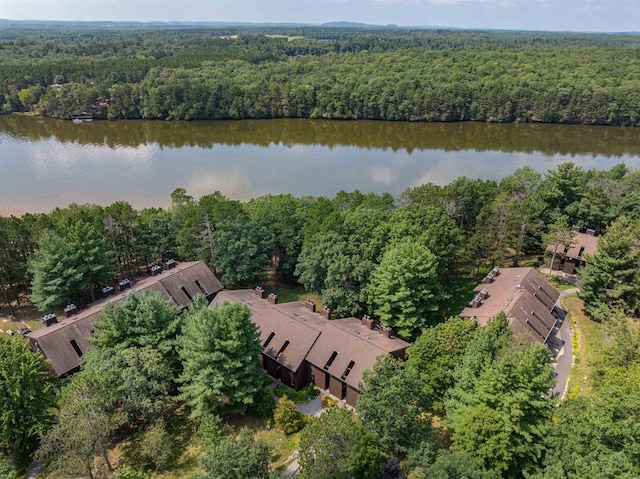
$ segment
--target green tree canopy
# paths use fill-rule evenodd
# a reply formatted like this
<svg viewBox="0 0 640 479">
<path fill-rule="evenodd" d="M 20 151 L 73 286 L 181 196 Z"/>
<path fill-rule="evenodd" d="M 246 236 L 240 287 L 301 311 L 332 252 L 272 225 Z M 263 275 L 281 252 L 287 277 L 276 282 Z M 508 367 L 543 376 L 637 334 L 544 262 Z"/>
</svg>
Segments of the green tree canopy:
<svg viewBox="0 0 640 479">
<path fill-rule="evenodd" d="M 19 454 L 27 454 L 33 450 L 37 443 L 37 439 L 47 430 L 54 413 L 55 399 L 54 389 L 57 383 L 56 379 L 51 373 L 49 362 L 42 355 L 31 352 L 26 341 L 18 336 L 8 339 L 0 338 L 0 405 L 0 449 Z"/>
<path fill-rule="evenodd" d="M 544 449 L 544 440 L 548 431 L 554 403 L 546 397 L 554 382 L 549 350 L 545 345 L 537 344 L 509 350 L 483 370 L 471 391 L 464 391 L 458 401 L 447 403 L 447 424 L 450 430 L 453 450 L 465 451 L 483 462 L 486 467 L 512 476 L 540 462 Z"/>
<path fill-rule="evenodd" d="M 304 428 L 301 434 L 299 449 L 299 461 L 301 468 L 300 475 L 302 479 L 349 479 L 356 478 L 370 479 L 377 478 L 382 460 L 374 436 L 366 431 L 362 425 L 353 416 L 351 412 L 343 408 L 331 408 Z"/>
<path fill-rule="evenodd" d="M 381 322 L 395 328 L 401 336 L 409 338 L 418 336 L 426 326 L 435 322 L 438 317 L 439 306 L 447 296 L 442 287 L 437 274 L 438 260 L 429 249 L 415 241 L 405 241 L 392 247 L 386 252 L 371 278 L 368 293 L 371 313 L 380 318 Z"/>
<path fill-rule="evenodd" d="M 150 347 L 162 355 L 171 367 L 177 367 L 178 359 L 176 348 L 176 340 L 179 330 L 181 319 L 177 317 L 176 310 L 159 292 L 152 291 L 139 294 L 131 294 L 127 296 L 126 300 L 118 305 L 110 303 L 105 306 L 98 320 L 94 324 L 97 333 L 88 339 L 96 347 L 108 349 L 121 349 Z"/>
<path fill-rule="evenodd" d="M 388 355 L 378 357 L 373 369 L 364 371 L 361 392 L 357 402 L 356 408 L 365 428 L 374 433 L 383 450 L 390 454 L 405 454 L 410 450 L 419 446 L 421 442 L 430 440 L 431 423 L 426 414 L 430 398 L 422 393 L 419 375 L 415 369 L 405 367 L 405 362 Z"/>
<path fill-rule="evenodd" d="M 251 312 L 247 305 L 223 303 L 209 309 L 203 296 L 199 296 L 182 319 L 184 323 L 183 332 L 180 338 L 180 356 L 184 370 L 181 376 L 181 397 L 191 408 L 193 417 L 216 412 L 245 412 L 261 389 L 264 381 L 264 374 L 259 364 L 259 356 L 262 351 L 257 328 L 251 320 Z"/>
<path fill-rule="evenodd" d="M 105 240 L 97 236 L 95 230 L 90 224 L 79 222 L 74 225 L 69 235 L 71 242 L 71 250 L 75 257 L 77 271 L 82 275 L 82 280 L 77 286 L 81 292 L 89 292 L 93 301 L 95 301 L 95 287 L 104 285 L 107 280 L 112 278 L 115 271 L 114 265 L 116 260 L 115 253 L 107 247 Z"/>
<path fill-rule="evenodd" d="M 201 465 L 206 474 L 196 474 L 195 478 L 228 479 L 268 479 L 270 475 L 270 449 L 263 441 L 253 439 L 253 433 L 245 427 L 241 431 L 237 440 L 230 436 L 223 438 L 219 443 L 208 450 L 205 456 L 201 461 Z"/>
<path fill-rule="evenodd" d="M 45 231 L 40 237 L 38 241 L 39 248 L 31 258 L 28 264 L 29 272 L 32 278 L 32 293 L 29 298 L 40 311 L 50 311 L 65 304 L 72 298 L 82 280 L 82 272 L 78 269 L 71 245 L 61 237 L 51 231 Z"/>
<path fill-rule="evenodd" d="M 111 411 L 115 413 L 123 412 L 127 414 L 131 424 L 143 422 L 150 423 L 165 413 L 170 402 L 169 394 L 172 386 L 173 372 L 162 354 L 148 345 L 144 347 L 114 348 L 95 348 L 88 351 L 81 360 L 82 374 L 98 377 L 104 382 L 112 385 L 116 398 L 115 403 L 105 407 L 105 411 Z"/>
<path fill-rule="evenodd" d="M 587 265 L 580 275 L 580 298 L 584 300 L 587 311 L 593 318 L 602 321 L 612 315 L 612 308 L 617 307 L 629 314 L 638 314 L 640 310 L 640 241 L 640 223 L 623 217 L 612 223 L 604 235 L 598 238 L 597 245 L 597 252 L 586 256 Z"/>
<path fill-rule="evenodd" d="M 467 347 L 477 330 L 477 323 L 473 320 L 451 317 L 447 321 L 425 330 L 408 350 L 409 358 L 406 367 L 416 372 L 419 376 L 419 381 L 422 395 L 432 399 L 432 407 L 435 411 L 442 412 L 446 393 L 455 383 L 454 372 L 462 362 Z"/>
<path fill-rule="evenodd" d="M 213 262 L 216 267 L 223 271 L 223 283 L 228 284 L 250 285 L 257 284 L 266 277 L 266 269 L 272 262 L 273 249 L 275 242 L 275 237 L 267 228 L 251 220 L 223 221 L 212 235 Z"/>
</svg>

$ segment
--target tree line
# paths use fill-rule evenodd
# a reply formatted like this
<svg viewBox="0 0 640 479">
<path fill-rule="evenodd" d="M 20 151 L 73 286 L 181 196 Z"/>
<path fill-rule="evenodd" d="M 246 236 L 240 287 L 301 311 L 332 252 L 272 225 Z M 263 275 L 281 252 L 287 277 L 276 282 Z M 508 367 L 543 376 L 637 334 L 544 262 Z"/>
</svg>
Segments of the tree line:
<svg viewBox="0 0 640 479">
<path fill-rule="evenodd" d="M 121 119 L 137 118 L 189 120 L 259 118 L 284 118 L 368 119 L 414 121 L 448 121 L 529 122 L 639 125 L 640 70 L 635 60 L 639 40 L 633 36 L 403 30 L 293 29 L 193 29 L 89 30 L 0 30 L 0 106 L 3 113 L 26 112 L 66 119 L 81 113 L 92 113 L 96 118 Z"/>
<path fill-rule="evenodd" d="M 340 317 L 376 314 L 410 340 L 426 326 L 448 317 L 450 305 L 447 289 L 459 276 L 473 276 L 495 265 L 518 265 L 533 260 L 538 265 L 546 247 L 560 234 L 561 240 L 572 225 L 602 233 L 615 226 L 602 241 L 599 257 L 626 254 L 618 263 L 602 259 L 598 270 L 585 270 L 583 295 L 592 283 L 596 296 L 606 290 L 616 291 L 601 301 L 591 298 L 588 305 L 604 303 L 605 312 L 619 305 L 627 312 L 638 311 L 636 284 L 632 279 L 637 272 L 635 224 L 640 217 L 640 174 L 620 164 L 607 171 L 584 170 L 572 163 L 563 163 L 543 176 L 526 166 L 499 181 L 460 178 L 445 186 L 426 184 L 407 190 L 399 196 L 341 192 L 333 198 L 266 195 L 242 204 L 217 192 L 195 199 L 180 187 L 172 193 L 172 207 L 136 210 L 123 201 L 107 206 L 75 204 L 46 213 L 0 218 L 0 305 L 18 318 L 27 296 L 44 313 L 71 302 L 81 305 L 91 302 L 107 283 L 143 275 L 154 265 L 172 258 L 180 260 L 205 260 L 228 286 L 253 286 L 265 280 L 268 271 L 275 284 L 300 284 L 320 297 Z M 402 289 L 410 283 L 421 282 L 424 297 L 391 298 L 386 291 Z M 600 288 L 607 270 L 606 288 Z M 415 271 L 405 278 L 403 270 Z M 588 263 L 598 265 L 598 258 Z"/>
</svg>

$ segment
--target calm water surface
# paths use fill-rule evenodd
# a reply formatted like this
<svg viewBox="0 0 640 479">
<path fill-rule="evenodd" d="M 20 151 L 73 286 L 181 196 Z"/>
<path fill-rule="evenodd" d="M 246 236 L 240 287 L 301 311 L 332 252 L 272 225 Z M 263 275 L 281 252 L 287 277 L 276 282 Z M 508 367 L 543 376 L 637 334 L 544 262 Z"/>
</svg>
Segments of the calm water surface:
<svg viewBox="0 0 640 479">
<path fill-rule="evenodd" d="M 184 122 L 128 121 L 77 124 L 59 120 L 0 116 L 0 215 L 47 211 L 56 206 L 89 202 L 106 205 L 119 200 L 129 201 L 134 207 L 168 206 L 172 190 L 182 186 L 195 198 L 218 190 L 231 198 L 245 200 L 269 193 L 290 193 L 294 195 L 333 195 L 340 190 L 398 194 L 407 188 L 429 182 L 445 184 L 462 175 L 496 180 L 527 164 L 543 173 L 564 161 L 572 161 L 586 168 L 606 169 L 622 161 L 634 169 L 640 165 L 640 129 L 567 125 L 457 123 L 437 124 L 361 121 L 343 122 L 316 120 L 263 120 Z"/>
</svg>

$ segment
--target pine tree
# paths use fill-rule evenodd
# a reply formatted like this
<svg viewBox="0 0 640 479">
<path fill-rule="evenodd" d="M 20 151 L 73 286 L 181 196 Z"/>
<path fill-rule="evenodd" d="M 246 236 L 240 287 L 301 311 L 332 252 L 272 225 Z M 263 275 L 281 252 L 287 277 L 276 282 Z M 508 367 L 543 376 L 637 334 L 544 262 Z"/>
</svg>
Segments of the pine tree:
<svg viewBox="0 0 640 479">
<path fill-rule="evenodd" d="M 585 301 L 587 311 L 593 318 L 601 321 L 607 319 L 611 314 L 611 308 L 619 308 L 628 314 L 638 314 L 640 307 L 640 223 L 636 221 L 631 221 L 624 216 L 611 224 L 606 234 L 597 239 L 597 252 L 592 255 L 586 255 L 587 264 L 580 277 L 579 284 L 580 288 L 579 297 Z"/>
<path fill-rule="evenodd" d="M 251 312 L 247 305 L 224 303 L 208 309 L 206 300 L 199 296 L 184 317 L 183 333 L 179 340 L 180 348 L 179 352 L 184 370 L 181 379 L 181 397 L 191 408 L 193 417 L 216 412 L 235 412 L 244 413 L 251 404 L 263 385 L 264 373 L 260 367 L 258 359 L 262 350 L 259 339 L 257 328 L 251 320 Z"/>
<path fill-rule="evenodd" d="M 72 229 L 69 235 L 71 242 L 71 250 L 74 254 L 76 267 L 78 271 L 82 276 L 82 280 L 77 286 L 82 294 L 90 291 L 92 301 L 95 301 L 95 287 L 102 285 L 113 276 L 115 269 L 114 265 L 116 260 L 115 253 L 107 247 L 105 240 L 98 237 L 93 227 L 87 223 L 79 221 Z"/>
<path fill-rule="evenodd" d="M 429 249 L 416 241 L 404 241 L 389 249 L 384 255 L 380 264 L 373 273 L 368 290 L 371 310 L 383 323 L 396 328 L 399 334 L 405 337 L 416 337 L 427 326 L 438 318 L 439 305 L 447 297 L 440 283 L 437 272 L 438 260 Z"/>
<path fill-rule="evenodd" d="M 61 306 L 71 299 L 73 292 L 77 290 L 82 280 L 82 273 L 77 266 L 71 246 L 67 241 L 50 231 L 44 231 L 38 242 L 39 248 L 30 260 L 28 266 L 29 272 L 32 278 L 32 293 L 29 298 L 39 310 L 45 312 L 50 311 L 54 308 Z"/>
</svg>

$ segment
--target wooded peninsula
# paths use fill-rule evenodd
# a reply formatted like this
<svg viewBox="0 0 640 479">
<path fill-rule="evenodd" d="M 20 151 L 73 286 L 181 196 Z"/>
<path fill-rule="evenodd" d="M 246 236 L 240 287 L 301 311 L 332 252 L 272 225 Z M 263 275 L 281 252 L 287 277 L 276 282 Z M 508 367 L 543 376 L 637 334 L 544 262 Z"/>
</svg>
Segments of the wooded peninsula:
<svg viewBox="0 0 640 479">
<path fill-rule="evenodd" d="M 0 114 L 23 112 L 68 119 L 80 114 L 105 119 L 169 119 L 173 120 L 291 118 L 360 119 L 420 121 L 546 122 L 637 126 L 640 121 L 640 36 L 509 32 L 307 27 L 125 28 L 80 25 L 57 29 L 36 24 L 26 28 L 0 28 Z"/>
</svg>

